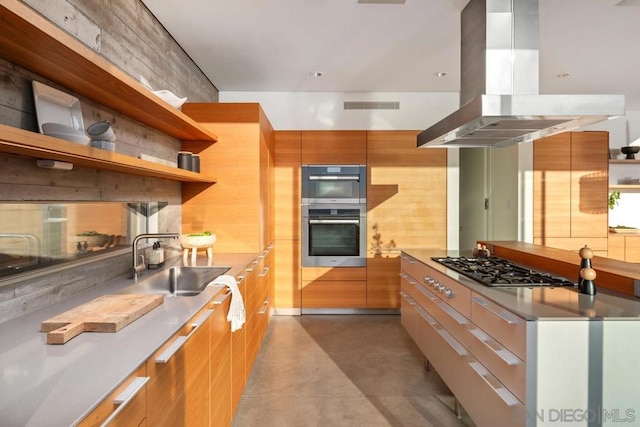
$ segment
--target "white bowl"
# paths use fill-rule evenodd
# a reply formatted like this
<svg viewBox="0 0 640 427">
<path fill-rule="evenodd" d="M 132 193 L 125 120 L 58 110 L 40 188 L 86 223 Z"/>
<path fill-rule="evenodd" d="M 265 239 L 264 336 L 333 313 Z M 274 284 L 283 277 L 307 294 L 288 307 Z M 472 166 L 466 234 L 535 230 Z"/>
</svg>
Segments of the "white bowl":
<svg viewBox="0 0 640 427">
<path fill-rule="evenodd" d="M 109 121 L 101 121 L 91 124 L 87 129 L 86 133 L 90 136 L 92 140 L 101 141 L 108 141 L 115 142 L 116 138 L 114 131 Z"/>
<path fill-rule="evenodd" d="M 90 139 L 84 132 L 62 124 L 54 123 L 48 122 L 50 123 L 43 123 L 42 126 L 43 134 L 83 145 L 87 145 L 89 143 Z"/>
<path fill-rule="evenodd" d="M 167 90 L 160 90 L 156 91 L 152 91 L 154 94 L 170 104 L 173 108 L 179 108 L 185 103 L 187 99 L 186 97 L 182 98 L 179 97 Z"/>
</svg>

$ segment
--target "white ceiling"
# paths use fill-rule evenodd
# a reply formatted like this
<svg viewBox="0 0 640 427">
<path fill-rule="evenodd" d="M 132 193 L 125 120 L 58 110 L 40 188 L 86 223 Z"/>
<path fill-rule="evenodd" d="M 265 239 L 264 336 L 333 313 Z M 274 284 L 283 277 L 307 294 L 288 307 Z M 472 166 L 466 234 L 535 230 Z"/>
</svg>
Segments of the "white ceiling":
<svg viewBox="0 0 640 427">
<path fill-rule="evenodd" d="M 344 92 L 454 92 L 460 89 L 460 12 L 468 0 L 406 0 L 406 4 L 359 4 L 355 0 L 161 0 L 142 0 L 220 91 L 275 91 L 288 92 L 311 91 Z M 631 6 L 615 6 L 622 0 L 539 0 L 540 18 L 540 93 L 606 93 L 626 95 L 627 110 L 640 110 L 640 56 L 637 52 L 640 44 L 640 1 L 624 0 Z M 324 73 L 320 79 L 309 75 L 316 71 Z M 435 77 L 434 72 L 447 72 L 445 77 Z M 564 78 L 555 77 L 563 73 L 570 73 Z"/>
</svg>

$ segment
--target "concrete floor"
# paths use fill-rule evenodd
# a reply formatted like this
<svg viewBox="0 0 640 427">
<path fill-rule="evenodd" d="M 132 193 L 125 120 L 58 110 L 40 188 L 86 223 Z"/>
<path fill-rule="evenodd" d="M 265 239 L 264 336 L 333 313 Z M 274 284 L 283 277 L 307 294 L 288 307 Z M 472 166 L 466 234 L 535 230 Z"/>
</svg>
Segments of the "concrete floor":
<svg viewBox="0 0 640 427">
<path fill-rule="evenodd" d="M 424 357 L 400 324 L 399 315 L 356 315 L 348 316 L 328 315 L 274 316 L 246 387 L 233 423 L 233 427 L 274 426 L 416 426 L 454 427 L 471 425 L 468 421 L 458 419 L 439 397 L 448 395 L 446 387 L 434 371 L 425 371 Z"/>
</svg>

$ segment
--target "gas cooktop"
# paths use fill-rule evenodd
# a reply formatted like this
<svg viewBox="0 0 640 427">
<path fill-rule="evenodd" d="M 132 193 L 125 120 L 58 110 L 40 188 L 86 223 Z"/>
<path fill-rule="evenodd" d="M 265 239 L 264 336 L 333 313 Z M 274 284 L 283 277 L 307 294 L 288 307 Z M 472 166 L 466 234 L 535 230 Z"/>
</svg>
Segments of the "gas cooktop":
<svg viewBox="0 0 640 427">
<path fill-rule="evenodd" d="M 556 276 L 524 267 L 502 258 L 492 256 L 483 258 L 449 257 L 432 257 L 433 260 L 468 277 L 491 287 L 525 287 L 554 286 L 575 286 L 576 284 L 563 277 Z"/>
</svg>

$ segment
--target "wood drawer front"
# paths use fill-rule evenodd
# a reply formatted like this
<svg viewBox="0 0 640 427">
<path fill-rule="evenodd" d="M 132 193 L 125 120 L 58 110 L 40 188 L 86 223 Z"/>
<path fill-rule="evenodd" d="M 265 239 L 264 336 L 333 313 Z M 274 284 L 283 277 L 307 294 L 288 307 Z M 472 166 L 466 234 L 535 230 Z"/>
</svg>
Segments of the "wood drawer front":
<svg viewBox="0 0 640 427">
<path fill-rule="evenodd" d="M 506 427 L 525 427 L 526 408 L 523 403 L 516 398 L 509 390 L 478 361 L 470 356 L 464 369 L 467 380 L 466 386 L 470 396 L 459 400 L 477 426 Z"/>
<path fill-rule="evenodd" d="M 465 317 L 470 318 L 471 314 L 470 303 L 471 292 L 468 288 L 445 275 L 431 268 L 426 267 L 421 283 L 430 290 L 438 297 L 454 308 Z"/>
<path fill-rule="evenodd" d="M 366 280 L 367 276 L 366 271 L 366 267 L 339 267 L 335 268 L 329 267 L 301 267 L 301 275 L 302 281 L 312 281 L 316 280 L 327 281 L 349 281 Z"/>
<path fill-rule="evenodd" d="M 420 307 L 416 307 L 417 319 L 417 338 L 416 342 L 430 363 L 435 369 L 451 391 L 461 400 L 468 396 L 467 387 L 466 369 L 465 368 L 469 354 L 466 348 L 450 334 L 428 313 Z"/>
<path fill-rule="evenodd" d="M 422 283 L 427 271 L 427 266 L 422 263 L 416 259 L 403 253 L 401 255 L 401 270 L 407 274 L 412 277 L 420 283 Z"/>
<path fill-rule="evenodd" d="M 411 338 L 416 342 L 417 335 L 416 318 L 417 314 L 415 309 L 416 303 L 404 289 L 400 291 L 401 300 L 400 298 L 401 306 L 400 308 L 401 312 L 401 323 L 404 328 L 408 333 Z"/>
<path fill-rule="evenodd" d="M 526 362 L 526 321 L 507 310 L 483 297 L 473 292 L 471 298 L 471 318 L 472 322 L 522 360 Z"/>
<path fill-rule="evenodd" d="M 147 373 L 150 378 L 147 386 L 148 416 L 147 422 L 151 425 L 205 425 L 208 421 L 210 415 L 209 406 L 209 360 L 211 325 L 209 319 L 202 320 L 207 311 L 203 310 L 195 316 L 175 335 L 147 360 Z M 175 352 L 169 353 L 182 338 L 186 338 Z"/>
<path fill-rule="evenodd" d="M 135 373 L 126 380 L 112 393 L 105 399 L 85 418 L 79 424 L 80 427 L 98 426 L 102 425 L 110 416 L 111 419 L 108 425 L 113 427 L 122 426 L 139 425 L 144 422 L 147 411 L 147 406 L 146 371 L 146 365 L 144 364 L 137 369 Z M 124 401 L 127 403 L 115 403 Z"/>
<path fill-rule="evenodd" d="M 522 402 L 526 401 L 525 397 L 526 367 L 526 363 L 511 352 L 481 329 L 472 324 L 469 331 L 470 341 L 470 350 L 474 357 L 481 363 Z"/>
<path fill-rule="evenodd" d="M 409 296 L 415 300 L 417 304 L 429 314 L 441 325 L 461 343 L 467 348 L 469 348 L 468 323 L 470 323 L 468 319 L 439 298 L 432 292 L 425 287 L 410 279 L 407 289 Z"/>
<path fill-rule="evenodd" d="M 302 308 L 366 308 L 366 281 L 321 281 L 317 280 L 315 281 L 302 283 Z"/>
</svg>

